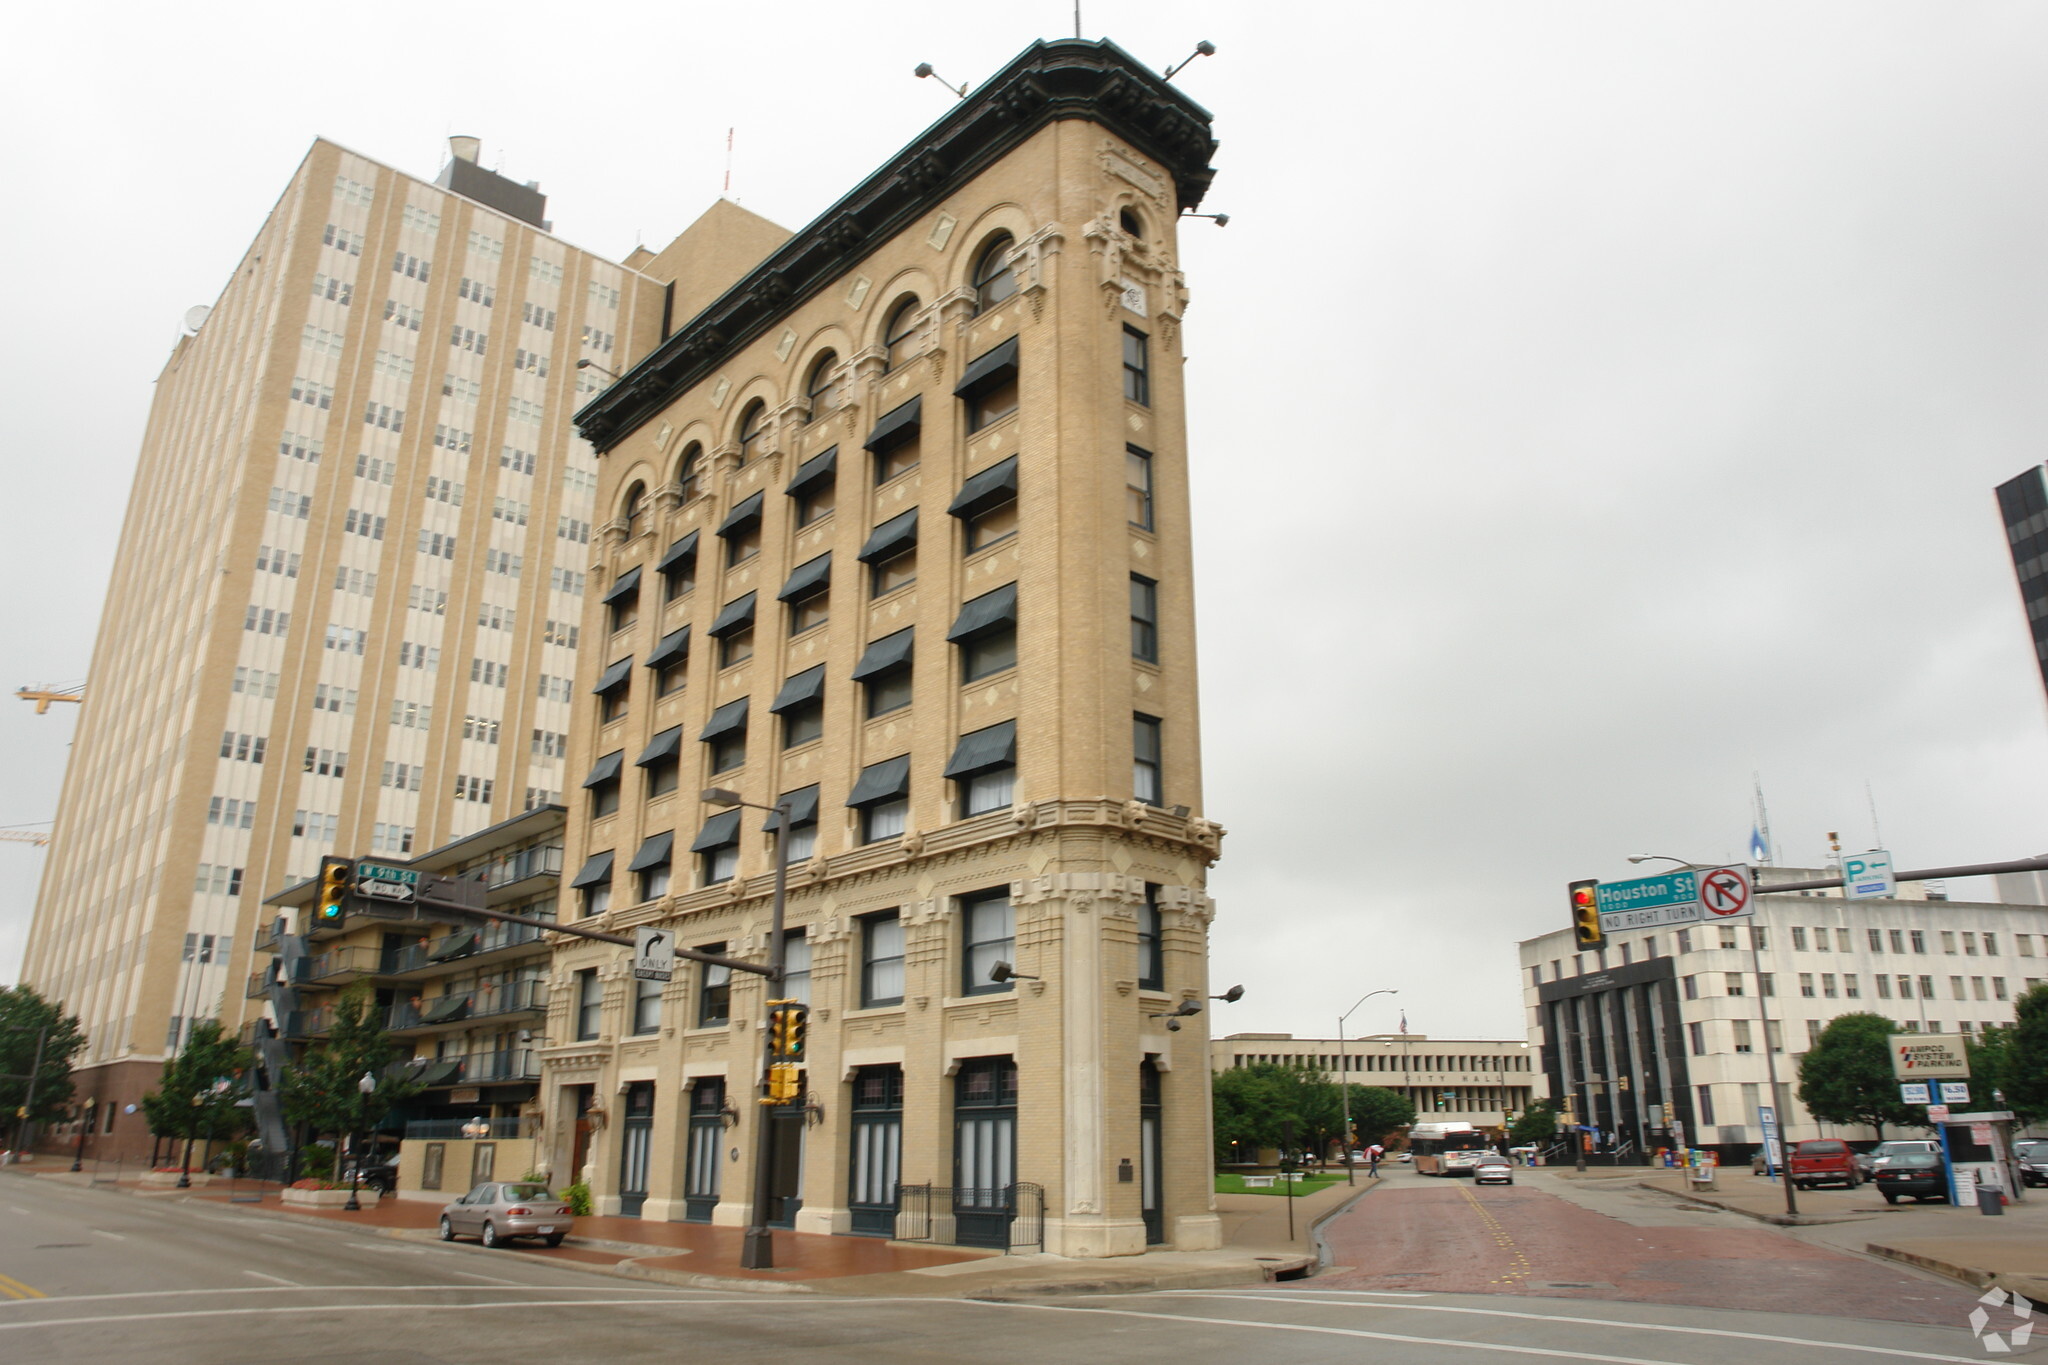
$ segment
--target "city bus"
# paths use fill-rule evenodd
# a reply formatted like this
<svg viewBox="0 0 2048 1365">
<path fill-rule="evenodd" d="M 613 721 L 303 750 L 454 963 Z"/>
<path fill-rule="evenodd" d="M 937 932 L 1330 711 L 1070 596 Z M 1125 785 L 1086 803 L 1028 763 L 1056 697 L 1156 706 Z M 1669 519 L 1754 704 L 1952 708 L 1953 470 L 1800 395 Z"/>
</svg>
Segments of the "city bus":
<svg viewBox="0 0 2048 1365">
<path fill-rule="evenodd" d="M 1411 1128 L 1408 1138 L 1414 1169 L 1419 1173 L 1431 1175 L 1470 1174 L 1473 1162 L 1489 1150 L 1485 1137 L 1469 1123 L 1453 1122 L 1449 1123 L 1417 1123 Z"/>
</svg>

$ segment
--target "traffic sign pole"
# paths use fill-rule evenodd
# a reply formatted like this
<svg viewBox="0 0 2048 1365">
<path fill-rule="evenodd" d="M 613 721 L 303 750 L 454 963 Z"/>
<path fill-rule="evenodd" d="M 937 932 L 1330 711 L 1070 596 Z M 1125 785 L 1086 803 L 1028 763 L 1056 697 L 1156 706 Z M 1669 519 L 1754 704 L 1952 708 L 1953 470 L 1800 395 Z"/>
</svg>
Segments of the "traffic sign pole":
<svg viewBox="0 0 2048 1365">
<path fill-rule="evenodd" d="M 1770 1011 L 1763 987 L 1763 973 L 1756 929 L 1752 924 L 1750 935 L 1751 955 L 1763 1035 L 1762 1042 L 1766 1059 L 1772 1111 L 1779 1114 L 1788 1112 L 1782 1102 L 1775 1049 L 1772 1044 Z M 1788 1217 L 1798 1217 L 1794 1182 L 1789 1167 L 1789 1143 L 1785 1141 L 1784 1124 L 1778 1124 L 1778 1145 L 1785 1158 L 1783 1184 Z M 1745 903 L 1754 908 L 1754 899 L 1745 897 Z"/>
</svg>

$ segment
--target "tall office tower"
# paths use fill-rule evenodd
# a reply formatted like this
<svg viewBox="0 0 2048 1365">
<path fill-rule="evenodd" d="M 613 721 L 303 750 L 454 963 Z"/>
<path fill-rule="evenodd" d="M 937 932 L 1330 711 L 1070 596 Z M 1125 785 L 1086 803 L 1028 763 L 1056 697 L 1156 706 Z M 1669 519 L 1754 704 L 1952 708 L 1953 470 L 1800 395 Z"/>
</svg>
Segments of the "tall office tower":
<svg viewBox="0 0 2048 1365">
<path fill-rule="evenodd" d="M 2048 687 L 2048 479 L 2039 465 L 1997 487 L 1997 496 L 2030 629 L 2033 648 L 2044 683 Z"/>
<path fill-rule="evenodd" d="M 476 164 L 476 140 L 460 137 L 437 185 L 415 179 L 325 141 L 315 143 L 205 320 L 176 346 L 157 384 L 26 956 L 24 979 L 80 1015 L 90 1036 L 78 1092 L 116 1106 L 115 1133 L 96 1135 L 103 1152 L 148 1150 L 140 1116 L 126 1116 L 194 1018 L 253 1013 L 242 986 L 260 900 L 316 872 L 322 852 L 400 856 L 439 845 L 560 796 L 596 485 L 596 460 L 568 420 L 598 376 L 578 360 L 617 369 L 660 339 L 665 284 L 556 240 L 542 219 L 543 195 Z M 715 218 L 762 254 L 786 234 L 728 205 Z"/>
<path fill-rule="evenodd" d="M 727 787 L 758 807 L 789 802 L 788 978 L 774 986 L 718 963 L 683 962 L 671 983 L 635 980 L 620 949 L 580 941 L 557 950 L 541 1090 L 550 1115 L 540 1157 L 561 1181 L 587 1173 L 604 1212 L 958 1242 L 1096 1256 L 1220 1244 L 1210 1180 L 1206 873 L 1222 837 L 1201 808 L 1176 217 L 1202 200 L 1214 147 L 1207 113 L 1109 42 L 1036 43 L 669 337 L 576 417 L 599 451 L 598 514 L 583 621 L 563 912 L 618 931 L 667 925 L 679 945 L 763 962 L 772 918 L 774 841 L 759 810 L 723 808 L 699 791 Z M 808 1000 L 811 1020 L 796 1099 L 762 1106 L 763 1026 L 769 999 Z M 751 1196 L 762 1123 L 773 1142 L 766 1209 Z"/>
</svg>

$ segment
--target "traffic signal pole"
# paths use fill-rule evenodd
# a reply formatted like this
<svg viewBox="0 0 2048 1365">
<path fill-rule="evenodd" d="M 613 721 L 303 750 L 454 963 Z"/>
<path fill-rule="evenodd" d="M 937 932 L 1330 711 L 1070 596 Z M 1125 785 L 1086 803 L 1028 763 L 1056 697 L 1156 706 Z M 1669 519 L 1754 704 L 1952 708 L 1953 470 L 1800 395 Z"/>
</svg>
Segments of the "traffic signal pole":
<svg viewBox="0 0 2048 1365">
<path fill-rule="evenodd" d="M 743 1269 L 771 1269 L 774 1265 L 772 1229 L 768 1226 L 768 1208 L 773 1196 L 773 1106 L 765 1100 L 757 1106 L 753 1198 L 749 1224 L 744 1231 L 740 1264 Z M 775 857 L 768 968 L 764 973 L 768 984 L 779 983 L 784 977 L 785 955 L 784 928 L 787 873 L 787 835 L 791 810 L 787 800 L 770 807 L 775 815 Z M 766 1085 L 776 1063 L 776 1032 L 764 1007 L 763 1052 L 763 1081 Z"/>
</svg>

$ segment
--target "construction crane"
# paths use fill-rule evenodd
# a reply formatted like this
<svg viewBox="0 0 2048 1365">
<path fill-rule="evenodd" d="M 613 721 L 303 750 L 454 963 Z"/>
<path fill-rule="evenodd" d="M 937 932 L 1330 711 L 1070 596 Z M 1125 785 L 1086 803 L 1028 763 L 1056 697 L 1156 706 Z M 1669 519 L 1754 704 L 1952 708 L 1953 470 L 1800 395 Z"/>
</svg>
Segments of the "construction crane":
<svg viewBox="0 0 2048 1365">
<path fill-rule="evenodd" d="M 12 841 L 28 843 L 39 846 L 45 846 L 49 844 L 51 836 L 47 831 L 14 830 L 0 829 L 0 841 Z"/>
<path fill-rule="evenodd" d="M 36 705 L 36 715 L 46 714 L 52 702 L 83 703 L 84 684 L 61 688 L 53 685 L 44 684 L 32 688 L 28 687 L 19 688 L 15 694 L 19 699 L 33 701 Z"/>
</svg>

